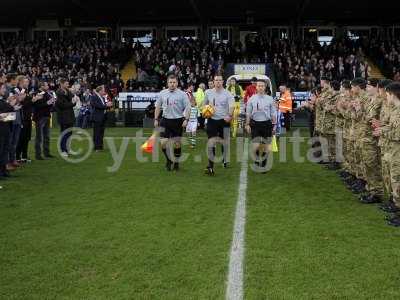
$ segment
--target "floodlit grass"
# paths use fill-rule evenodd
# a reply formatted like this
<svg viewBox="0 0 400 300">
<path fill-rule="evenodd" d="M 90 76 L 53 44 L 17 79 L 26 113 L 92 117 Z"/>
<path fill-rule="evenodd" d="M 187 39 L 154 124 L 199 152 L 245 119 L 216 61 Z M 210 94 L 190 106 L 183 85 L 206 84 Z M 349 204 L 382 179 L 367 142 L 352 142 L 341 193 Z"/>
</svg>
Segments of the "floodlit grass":
<svg viewBox="0 0 400 300">
<path fill-rule="evenodd" d="M 78 164 L 67 163 L 60 158 L 32 163 L 15 173 L 15 178 L 0 183 L 4 188 L 0 192 L 0 299 L 224 299 L 230 246 L 240 170 L 240 163 L 236 162 L 236 145 L 231 152 L 232 163 L 229 169 L 223 170 L 219 163 L 215 179 L 202 174 L 205 163 L 205 140 L 203 135 L 196 150 L 185 149 L 191 156 L 178 173 L 164 171 L 164 158 L 158 163 L 139 163 L 135 157 L 135 145 L 131 142 L 120 169 L 112 174 L 106 169 L 114 164 L 109 151 L 92 154 L 88 160 Z M 345 189 L 335 173 L 311 163 L 295 163 L 291 158 L 291 148 L 289 143 L 287 163 L 279 163 L 276 157 L 273 169 L 267 175 L 255 174 L 249 169 L 247 205 L 245 268 L 245 299 L 399 299 L 400 252 L 398 247 L 400 231 L 385 225 L 382 215 L 375 206 L 360 205 L 353 195 Z M 133 137 L 137 130 L 130 128 L 113 128 L 106 131 L 108 137 L 116 137 L 115 142 L 118 148 L 124 136 Z M 53 130 L 52 150 L 56 153 L 55 143 L 58 132 Z M 202 163 L 194 162 L 194 154 L 202 158 Z M 84 147 L 85 142 L 77 142 Z"/>
</svg>

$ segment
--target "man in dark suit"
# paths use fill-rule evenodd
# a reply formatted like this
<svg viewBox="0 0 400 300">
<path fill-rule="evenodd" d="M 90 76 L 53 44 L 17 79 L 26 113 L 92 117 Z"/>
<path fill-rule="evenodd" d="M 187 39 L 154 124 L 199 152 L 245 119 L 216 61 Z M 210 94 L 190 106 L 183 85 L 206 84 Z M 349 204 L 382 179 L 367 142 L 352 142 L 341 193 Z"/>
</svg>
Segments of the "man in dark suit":
<svg viewBox="0 0 400 300">
<path fill-rule="evenodd" d="M 94 146 L 96 152 L 103 150 L 103 143 L 105 127 L 106 117 L 106 112 L 108 108 L 112 106 L 112 102 L 106 102 L 105 98 L 107 94 L 104 85 L 101 85 L 96 88 L 93 95 L 91 96 L 90 103 L 92 107 L 93 134 L 93 138 Z"/>
<path fill-rule="evenodd" d="M 350 72 L 350 79 L 353 79 L 361 77 L 361 73 L 357 65 L 353 64 L 355 65 L 352 65 Z"/>
<path fill-rule="evenodd" d="M 73 108 L 76 104 L 77 100 L 76 98 L 69 89 L 69 83 L 67 79 L 63 78 L 59 79 L 60 87 L 56 93 L 57 101 L 56 99 L 55 107 L 57 112 L 58 122 L 60 126 L 61 133 L 68 129 L 73 128 L 75 121 L 75 117 L 74 113 Z M 67 144 L 68 140 L 72 134 L 72 132 L 68 132 L 62 136 L 60 145 L 61 151 L 61 156 L 68 157 L 68 153 Z"/>
<path fill-rule="evenodd" d="M 23 101 L 21 102 L 22 106 L 22 126 L 17 146 L 16 151 L 16 156 L 17 162 L 21 163 L 25 163 L 30 162 L 28 155 L 28 149 L 31 138 L 32 128 L 32 123 L 33 101 L 33 97 L 32 93 L 28 93 L 30 85 L 30 78 L 23 76 L 19 76 L 18 87 L 19 91 L 24 91 L 25 97 Z"/>
<path fill-rule="evenodd" d="M 53 94 L 49 91 L 49 86 L 47 82 L 39 82 L 39 92 L 36 96 L 33 106 L 34 108 L 33 119 L 35 123 L 36 132 L 35 143 L 35 154 L 36 160 L 43 160 L 42 153 L 42 149 L 45 158 L 50 158 L 54 157 L 50 153 L 50 125 L 51 111 L 55 102 L 55 98 Z"/>
</svg>

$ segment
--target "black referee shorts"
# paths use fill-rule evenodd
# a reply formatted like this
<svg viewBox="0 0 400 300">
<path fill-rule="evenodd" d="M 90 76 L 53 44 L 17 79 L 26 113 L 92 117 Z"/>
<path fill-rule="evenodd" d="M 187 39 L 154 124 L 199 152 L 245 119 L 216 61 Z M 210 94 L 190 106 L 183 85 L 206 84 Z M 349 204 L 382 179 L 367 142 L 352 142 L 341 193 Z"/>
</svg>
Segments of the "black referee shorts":
<svg viewBox="0 0 400 300">
<path fill-rule="evenodd" d="M 173 119 L 162 118 L 160 123 L 160 127 L 163 129 L 160 133 L 160 137 L 163 138 L 171 138 L 182 137 L 183 132 L 183 128 L 182 125 L 184 121 L 184 119 L 183 118 Z"/>
<path fill-rule="evenodd" d="M 224 137 L 224 130 L 227 130 L 228 137 L 229 137 L 230 123 L 225 122 L 225 120 L 223 119 L 219 120 L 215 120 L 210 118 L 207 122 L 207 127 L 206 131 L 209 139 L 215 137 L 219 137 L 223 139 Z"/>
<path fill-rule="evenodd" d="M 252 120 L 250 124 L 251 128 L 251 135 L 252 139 L 260 138 L 264 140 L 270 141 L 272 136 L 272 128 L 273 126 L 271 120 L 265 121 L 256 121 Z"/>
</svg>

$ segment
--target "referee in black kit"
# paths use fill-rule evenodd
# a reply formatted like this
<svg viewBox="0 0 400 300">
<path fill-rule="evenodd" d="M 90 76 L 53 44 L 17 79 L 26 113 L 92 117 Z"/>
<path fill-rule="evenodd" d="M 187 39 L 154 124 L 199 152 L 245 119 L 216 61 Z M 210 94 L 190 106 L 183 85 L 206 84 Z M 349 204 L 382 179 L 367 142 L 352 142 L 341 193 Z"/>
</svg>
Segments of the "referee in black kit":
<svg viewBox="0 0 400 300">
<path fill-rule="evenodd" d="M 260 170 L 264 173 L 266 173 L 266 169 L 269 147 L 272 135 L 275 133 L 276 125 L 276 118 L 277 110 L 273 98 L 266 94 L 267 83 L 263 80 L 257 80 L 256 87 L 257 93 L 250 98 L 247 104 L 246 130 L 252 136 L 252 146 L 253 156 L 255 153 L 255 170 Z"/>
<path fill-rule="evenodd" d="M 186 127 L 188 121 L 190 110 L 190 103 L 186 93 L 178 89 L 178 81 L 176 75 L 169 75 L 167 81 L 168 88 L 161 91 L 156 103 L 154 127 L 156 128 L 160 126 L 162 130 L 160 134 L 161 140 L 161 147 L 166 159 L 166 167 L 167 171 L 175 170 L 175 171 L 179 170 L 179 160 L 181 156 L 181 139 L 183 132 L 183 128 Z M 174 152 L 172 156 L 168 151 L 167 146 L 170 139 L 174 142 Z M 162 108 L 162 120 L 159 119 L 161 110 Z"/>
<path fill-rule="evenodd" d="M 230 125 L 234 109 L 234 98 L 232 94 L 223 88 L 223 77 L 220 75 L 214 75 L 214 88 L 207 90 L 205 93 L 204 105 L 210 105 L 214 107 L 214 113 L 210 119 L 208 119 L 207 124 L 208 146 L 208 151 L 209 161 L 206 170 L 206 174 L 210 175 L 214 175 L 214 163 L 216 151 L 216 144 L 218 141 L 222 142 L 223 165 L 225 169 L 228 163 L 227 156 L 227 147 L 229 147 Z"/>
</svg>

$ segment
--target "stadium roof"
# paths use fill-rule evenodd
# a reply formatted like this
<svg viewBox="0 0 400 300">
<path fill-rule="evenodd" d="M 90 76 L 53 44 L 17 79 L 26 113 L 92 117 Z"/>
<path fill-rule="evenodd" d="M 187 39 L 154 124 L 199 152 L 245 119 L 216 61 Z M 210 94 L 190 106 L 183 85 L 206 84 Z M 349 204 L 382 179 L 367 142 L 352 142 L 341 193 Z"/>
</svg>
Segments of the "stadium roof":
<svg viewBox="0 0 400 300">
<path fill-rule="evenodd" d="M 375 2 L 363 0 L 336 1 L 330 0 L 254 0 L 250 1 L 242 0 L 183 0 L 161 1 L 137 1 L 117 0 L 111 1 L 79 0 L 21 0 L 17 2 L 10 1 L 3 1 L 0 13 L 0 25 L 6 25 L 33 26 L 36 19 L 56 19 L 72 18 L 72 26 L 81 26 L 93 24 L 129 24 L 152 23 L 162 24 L 166 23 L 185 24 L 195 23 L 212 24 L 220 23 L 233 24 L 244 24 L 248 23 L 261 24 L 268 24 L 322 23 L 336 22 L 343 23 L 365 23 L 392 24 L 400 21 L 399 2 L 386 0 Z"/>
</svg>

